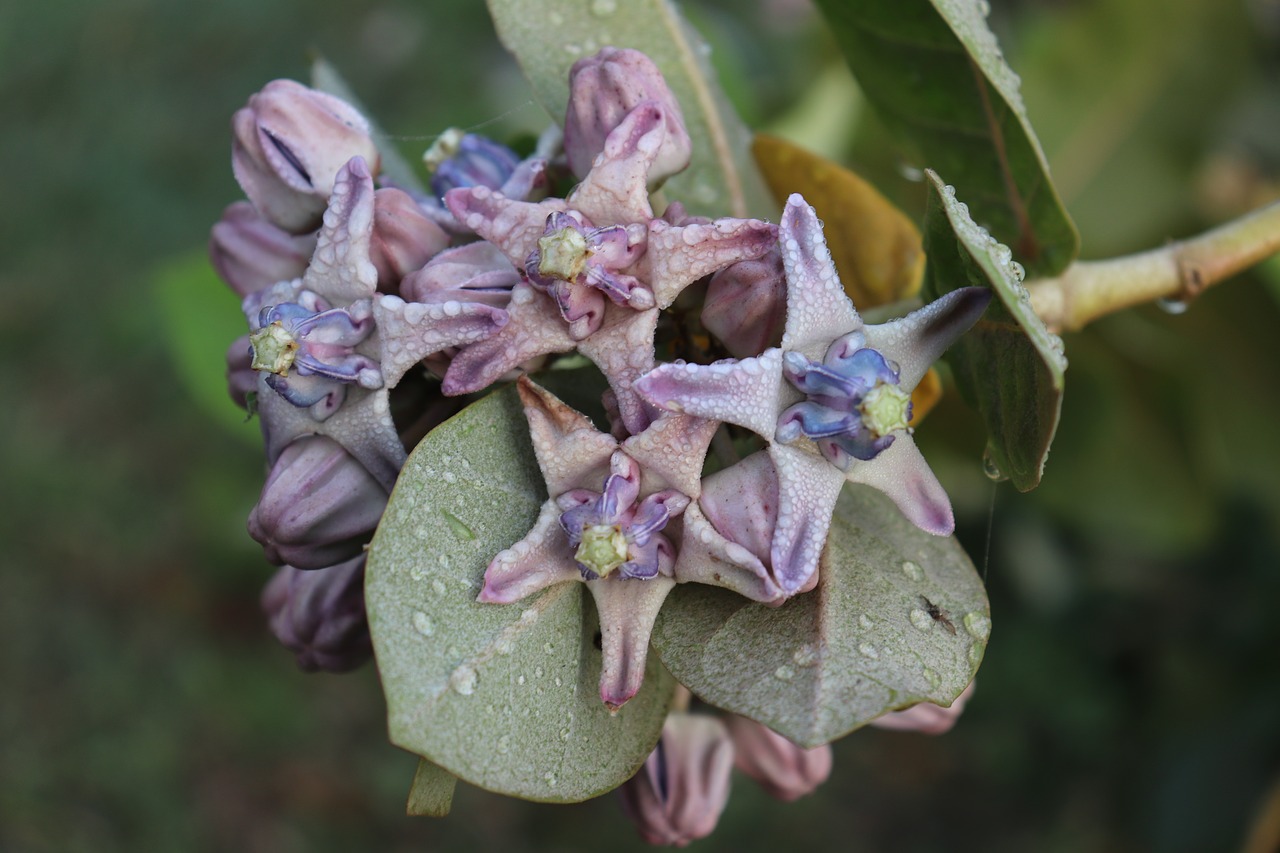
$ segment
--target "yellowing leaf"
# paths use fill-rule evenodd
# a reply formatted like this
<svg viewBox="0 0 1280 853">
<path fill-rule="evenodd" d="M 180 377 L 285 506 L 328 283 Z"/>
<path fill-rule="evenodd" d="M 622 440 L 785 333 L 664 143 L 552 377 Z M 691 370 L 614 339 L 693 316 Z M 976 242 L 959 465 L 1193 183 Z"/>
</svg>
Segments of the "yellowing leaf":
<svg viewBox="0 0 1280 853">
<path fill-rule="evenodd" d="M 791 193 L 801 193 L 824 222 L 827 241 L 847 293 L 860 310 L 894 302 L 917 294 L 922 280 L 924 263 L 921 235 L 913 222 L 870 184 L 849 170 L 778 137 L 756 134 L 752 151 L 775 199 L 782 205 Z"/>
</svg>

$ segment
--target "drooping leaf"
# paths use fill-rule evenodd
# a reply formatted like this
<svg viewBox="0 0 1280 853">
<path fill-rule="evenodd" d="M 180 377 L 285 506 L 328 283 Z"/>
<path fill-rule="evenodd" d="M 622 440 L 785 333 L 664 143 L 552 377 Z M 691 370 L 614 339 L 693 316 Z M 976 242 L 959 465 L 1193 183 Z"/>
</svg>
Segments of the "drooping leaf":
<svg viewBox="0 0 1280 853">
<path fill-rule="evenodd" d="M 1011 251 L 974 223 L 965 204 L 956 200 L 956 192 L 931 171 L 927 173 L 930 185 L 925 232 L 925 247 L 928 260 L 924 289 L 926 299 L 934 299 L 952 290 L 969 285 L 989 287 L 997 294 L 983 317 L 945 356 L 963 397 L 980 412 L 988 432 L 987 459 L 992 466 L 1022 492 L 1037 486 L 1059 421 L 1067 363 L 1061 339 L 1049 332 L 1030 305 L 1028 294 L 1011 259 Z"/>
<path fill-rule="evenodd" d="M 932 536 L 911 525 L 884 495 L 867 487 L 848 485 L 837 505 L 828 542 L 820 563 L 819 587 L 773 609 L 724 590 L 695 584 L 680 585 L 668 598 L 654 632 L 654 646 L 673 675 L 706 702 L 761 722 L 804 747 L 832 741 L 887 712 L 925 701 L 948 706 L 971 680 L 984 654 L 991 624 L 985 591 L 971 563 L 955 539 Z"/>
<path fill-rule="evenodd" d="M 314 88 L 340 98 L 358 110 L 370 124 L 370 130 L 381 160 L 381 174 L 393 185 L 410 192 L 425 195 L 427 191 L 411 165 L 401 154 L 388 134 L 384 132 L 375 119 L 363 105 L 337 69 L 323 57 L 318 56 L 313 59 L 311 70 L 312 84 Z"/>
<path fill-rule="evenodd" d="M 607 46 L 638 49 L 659 67 L 680 105 L 694 150 L 690 166 L 662 185 L 665 196 L 683 203 L 693 214 L 774 217 L 778 214 L 749 155 L 750 135 L 721 91 L 707 58 L 706 45 L 670 0 L 487 0 L 502 45 L 515 56 L 540 103 L 557 123 L 563 121 L 569 97 L 568 81 L 571 64 Z"/>
<path fill-rule="evenodd" d="M 846 292 L 860 311 L 912 297 L 919 291 L 924 265 L 921 236 L 914 223 L 874 187 L 852 171 L 781 138 L 758 133 L 753 142 L 753 153 L 776 202 L 781 207 L 792 192 L 802 194 L 823 221 L 826 239 Z"/>
<path fill-rule="evenodd" d="M 860 84 L 885 121 L 918 148 L 923 165 L 948 176 L 971 206 L 974 218 L 1014 251 L 1019 261 L 1035 276 L 1060 273 L 1078 254 L 1078 235 L 1053 186 L 1044 157 L 1019 94 L 1019 79 L 1007 65 L 985 20 L 982 0 L 817 0 Z"/>
<path fill-rule="evenodd" d="M 237 303 L 238 298 L 218 277 L 204 251 L 177 258 L 159 267 L 154 273 L 153 284 L 158 314 L 156 326 L 165 337 L 173 368 L 182 381 L 183 389 L 211 420 L 256 447 L 261 445 L 261 427 L 233 403 L 228 393 L 224 355 L 233 341 L 249 330 Z"/>
<path fill-rule="evenodd" d="M 406 813 L 411 816 L 444 817 L 450 813 L 457 777 L 426 759 L 420 761 L 413 780 L 406 807 Z"/>
<path fill-rule="evenodd" d="M 512 388 L 478 401 L 428 434 L 406 462 L 369 553 L 365 599 L 378 666 L 387 700 L 391 740 L 478 787 L 526 799 L 555 802 L 578 802 L 612 789 L 635 773 L 658 739 L 674 685 L 652 655 L 641 692 L 613 716 L 599 699 L 601 655 L 595 645 L 596 613 L 583 583 L 560 583 L 511 606 L 477 603 L 484 571 L 493 556 L 525 537 L 546 495 L 528 436 L 528 426 Z"/>
</svg>

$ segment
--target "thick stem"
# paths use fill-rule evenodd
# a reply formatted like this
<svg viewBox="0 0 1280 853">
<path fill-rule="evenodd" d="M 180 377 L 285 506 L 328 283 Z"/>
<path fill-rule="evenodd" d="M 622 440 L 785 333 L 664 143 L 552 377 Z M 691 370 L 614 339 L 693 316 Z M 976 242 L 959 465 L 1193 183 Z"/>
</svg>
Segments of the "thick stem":
<svg viewBox="0 0 1280 853">
<path fill-rule="evenodd" d="M 1159 298 L 1188 302 L 1207 289 L 1280 251 L 1280 201 L 1193 238 L 1174 242 L 1159 249 L 1110 260 L 1076 262 L 1058 277 L 1027 282 L 1034 310 L 1052 331 L 1076 331 L 1102 316 Z"/>
</svg>

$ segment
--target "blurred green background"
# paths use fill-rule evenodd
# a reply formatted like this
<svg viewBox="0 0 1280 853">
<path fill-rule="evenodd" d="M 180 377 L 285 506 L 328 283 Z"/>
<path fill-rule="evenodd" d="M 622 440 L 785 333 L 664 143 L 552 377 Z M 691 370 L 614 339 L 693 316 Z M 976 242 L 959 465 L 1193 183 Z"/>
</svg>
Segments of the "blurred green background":
<svg viewBox="0 0 1280 853">
<path fill-rule="evenodd" d="M 461 786 L 452 816 L 440 822 L 402 817 L 415 759 L 387 745 L 376 673 L 304 676 L 270 636 L 257 609 L 257 591 L 271 572 L 243 527 L 263 475 L 255 430 L 221 394 L 222 354 L 241 324 L 235 298 L 210 279 L 201 249 L 223 206 L 241 196 L 230 172 L 229 115 L 270 78 L 305 78 L 309 50 L 332 59 L 404 152 L 414 157 L 448 126 L 481 127 L 499 138 L 545 121 L 493 36 L 482 2 L 390 0 L 180 3 L 175 0 L 65 0 L 0 6 L 0 154 L 4 163 L 0 264 L 2 346 L 3 584 L 0 588 L 0 849 L 11 851 L 573 850 L 642 849 L 612 796 L 576 807 L 527 805 Z M 978 460 L 983 441 L 971 413 L 949 396 L 919 435 L 955 500 L 963 540 L 990 586 L 995 629 L 976 695 L 957 728 L 942 739 L 865 730 L 841 741 L 831 782 L 798 804 L 774 804 L 741 776 L 717 834 L 698 849 L 1215 851 L 1241 849 L 1262 814 L 1280 810 L 1280 263 L 1209 291 L 1179 317 L 1149 307 L 1107 319 L 1066 340 L 1071 363 L 1062 426 L 1041 489 L 1025 496 L 983 479 Z M 1137 250 L 1192 233 L 1280 196 L 1280 2 L 1261 0 L 993 0 L 996 26 L 1090 258 Z M 799 0 L 689 1 L 685 9 L 706 33 L 731 94 L 754 127 L 782 126 L 844 159 L 916 213 L 922 194 L 894 147 L 859 103 L 813 13 Z M 817 109 L 802 93 L 816 79 L 826 87 Z"/>
</svg>

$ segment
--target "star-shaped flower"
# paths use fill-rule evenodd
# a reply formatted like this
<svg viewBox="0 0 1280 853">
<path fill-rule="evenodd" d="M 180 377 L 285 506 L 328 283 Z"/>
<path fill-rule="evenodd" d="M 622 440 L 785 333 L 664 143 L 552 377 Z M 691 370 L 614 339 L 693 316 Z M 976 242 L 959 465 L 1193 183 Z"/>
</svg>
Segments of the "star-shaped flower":
<svg viewBox="0 0 1280 853">
<path fill-rule="evenodd" d="M 868 484 L 888 495 L 914 524 L 931 533 L 948 536 L 955 527 L 949 500 L 917 449 L 908 426 L 910 393 L 936 358 L 980 317 L 990 298 L 990 290 L 964 287 L 898 320 L 875 326 L 865 326 L 840 283 L 815 212 L 799 195 L 791 195 L 783 215 L 780 238 L 787 281 L 787 319 L 781 348 L 770 348 L 757 357 L 705 365 L 671 364 L 658 366 L 635 384 L 640 396 L 661 408 L 740 425 L 766 437 L 777 478 L 777 523 L 769 553 L 773 583 L 787 596 L 812 584 L 835 503 L 845 481 Z"/>
<path fill-rule="evenodd" d="M 496 556 L 486 571 L 480 602 L 512 603 L 554 584 L 569 581 L 585 582 L 596 603 L 601 627 L 604 662 L 600 685 L 601 699 L 614 710 L 630 699 L 641 687 L 653 623 L 663 602 L 675 583 L 673 572 L 683 510 L 698 496 L 703 461 L 715 423 L 680 415 L 663 415 L 642 433 L 621 441 L 596 429 L 587 418 L 523 376 L 517 386 L 529 422 L 535 451 L 550 496 L 527 537 Z"/>
<path fill-rule="evenodd" d="M 547 199 L 538 203 L 515 201 L 483 187 L 454 189 L 445 200 L 460 222 L 497 246 L 526 277 L 512 293 L 509 324 L 491 339 L 464 349 L 454 360 L 442 386 L 448 395 L 477 391 L 532 357 L 578 349 L 602 370 L 615 393 L 623 422 L 631 433 L 643 431 L 651 418 L 631 389 L 633 381 L 654 365 L 653 341 L 659 311 L 669 306 L 685 286 L 735 261 L 760 257 L 776 242 L 776 227 L 758 220 L 727 219 L 678 226 L 654 216 L 647 190 L 647 173 L 668 134 L 662 106 L 647 100 L 632 110 L 610 135 L 583 182 L 565 199 Z"/>
<path fill-rule="evenodd" d="M 290 442 L 303 435 L 327 435 L 343 446 L 390 491 L 406 453 L 391 417 L 388 394 L 408 369 L 424 357 L 447 348 L 473 343 L 493 334 L 506 323 L 506 312 L 489 305 L 443 298 L 414 302 L 376 293 L 377 271 L 369 256 L 374 223 L 374 191 L 372 175 L 364 160 L 356 156 L 339 170 L 311 262 L 302 278 L 279 283 L 246 297 L 242 307 L 251 325 L 252 367 L 258 371 L 258 408 L 262 421 L 269 464 L 273 464 Z"/>
</svg>

